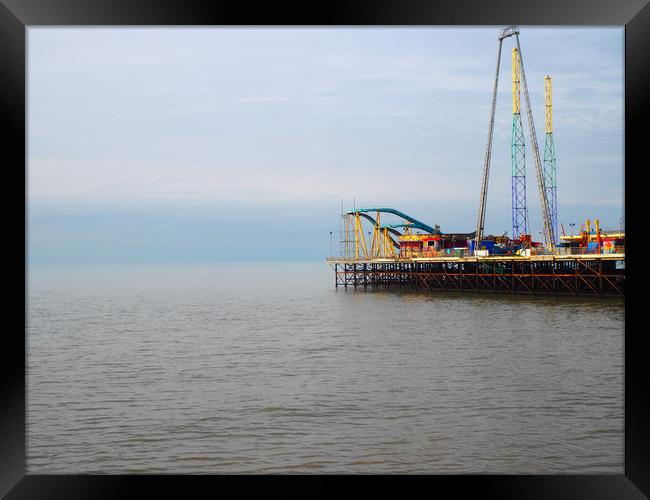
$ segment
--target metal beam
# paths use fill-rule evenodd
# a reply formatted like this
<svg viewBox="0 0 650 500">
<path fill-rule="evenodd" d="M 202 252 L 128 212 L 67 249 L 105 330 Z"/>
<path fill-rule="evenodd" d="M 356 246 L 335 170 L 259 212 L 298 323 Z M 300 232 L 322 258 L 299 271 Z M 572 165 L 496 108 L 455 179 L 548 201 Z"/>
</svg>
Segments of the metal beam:
<svg viewBox="0 0 650 500">
<path fill-rule="evenodd" d="M 481 192 L 478 213 L 476 231 L 476 241 L 475 248 L 478 248 L 483 235 L 488 185 L 493 136 L 494 123 L 499 73 L 501 52 L 502 48 L 502 42 L 505 37 L 513 35 L 507 34 L 508 30 L 514 28 L 512 27 L 503 31 L 498 41 L 498 47 L 496 69 L 493 90 L 491 110 L 488 129 L 488 137 L 484 160 L 484 164 L 481 188 Z"/>
<path fill-rule="evenodd" d="M 514 33 L 516 43 L 520 56 L 520 67 L 528 119 L 531 145 L 534 155 L 536 174 L 542 211 L 542 217 L 544 228 L 545 246 L 552 251 L 555 249 L 555 240 L 551 216 L 547 202 L 546 189 L 541 160 L 537 140 L 527 84 L 522 53 L 519 40 L 518 32 Z"/>
</svg>

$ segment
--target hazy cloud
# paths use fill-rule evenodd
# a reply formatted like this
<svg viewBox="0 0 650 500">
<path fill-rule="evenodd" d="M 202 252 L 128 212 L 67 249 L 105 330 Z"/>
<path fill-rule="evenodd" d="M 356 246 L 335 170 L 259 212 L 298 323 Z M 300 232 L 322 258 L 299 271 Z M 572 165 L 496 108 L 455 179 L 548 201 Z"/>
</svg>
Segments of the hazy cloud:
<svg viewBox="0 0 650 500">
<path fill-rule="evenodd" d="M 262 28 L 32 28 L 28 30 L 28 196 L 31 205 L 48 206 L 33 229 L 47 228 L 47 215 L 61 207 L 120 206 L 149 204 L 196 207 L 234 205 L 259 210 L 279 202 L 291 204 L 295 212 L 316 206 L 323 208 L 322 222 L 313 227 L 336 226 L 340 199 L 423 210 L 434 221 L 462 230 L 473 228 L 478 200 L 499 28 Z M 623 29 L 619 28 L 521 28 L 521 42 L 540 148 L 543 148 L 544 112 L 543 77 L 551 73 L 554 83 L 554 120 L 558 166 L 560 219 L 600 216 L 617 222 L 623 211 Z M 510 59 L 511 41 L 505 41 L 503 50 L 486 229 L 501 230 L 510 226 L 510 140 L 511 128 Z M 532 152 L 527 151 L 529 211 L 534 226 L 539 216 Z M 602 214 L 580 213 L 581 203 L 585 211 L 602 208 Z"/>
</svg>

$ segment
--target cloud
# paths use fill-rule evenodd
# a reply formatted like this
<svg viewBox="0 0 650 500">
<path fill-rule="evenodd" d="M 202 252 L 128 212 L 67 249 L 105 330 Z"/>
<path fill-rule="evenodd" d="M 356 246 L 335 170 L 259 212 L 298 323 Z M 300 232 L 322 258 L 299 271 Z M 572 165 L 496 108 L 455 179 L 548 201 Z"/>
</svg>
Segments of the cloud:
<svg viewBox="0 0 650 500">
<path fill-rule="evenodd" d="M 478 200 L 496 55 L 496 29 L 418 28 L 197 29 L 163 28 L 30 28 L 28 34 L 28 197 L 29 203 L 126 205 L 136 203 L 201 205 L 228 203 L 257 207 L 288 202 L 305 207 L 357 198 L 360 203 L 430 207 L 431 213 L 442 214 L 450 210 L 473 219 Z M 539 142 L 543 148 L 543 75 L 552 74 L 554 81 L 554 120 L 558 158 L 560 205 L 598 201 L 613 208 L 622 197 L 623 119 L 623 31 L 619 29 L 549 29 L 521 27 L 521 40 Z M 508 227 L 510 214 L 510 41 L 502 56 L 488 207 L 496 225 Z M 529 204 L 534 208 L 537 194 L 532 152 L 527 151 Z M 458 221 L 442 218 L 464 228 L 474 221 Z"/>
</svg>

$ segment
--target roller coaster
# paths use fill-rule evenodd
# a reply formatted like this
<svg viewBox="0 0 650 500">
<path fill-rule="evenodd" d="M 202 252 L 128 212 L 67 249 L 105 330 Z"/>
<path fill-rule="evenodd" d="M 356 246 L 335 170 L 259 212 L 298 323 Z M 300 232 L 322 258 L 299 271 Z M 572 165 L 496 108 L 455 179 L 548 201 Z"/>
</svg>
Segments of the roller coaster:
<svg viewBox="0 0 650 500">
<path fill-rule="evenodd" d="M 475 233 L 442 233 L 438 224 L 431 226 L 399 210 L 388 207 L 370 207 L 368 208 L 357 208 L 343 214 L 343 225 L 341 229 L 341 235 L 342 255 L 358 258 L 384 258 L 397 256 L 397 249 L 401 248 L 401 240 L 409 241 L 410 240 L 455 241 L 460 239 L 464 242 L 475 237 Z M 361 218 L 370 222 L 373 228 L 371 245 L 369 251 L 366 241 Z M 397 222 L 381 223 L 381 213 L 394 215 L 401 219 Z M 413 230 L 420 230 L 426 233 L 422 235 L 413 234 Z M 399 232 L 398 228 L 403 228 L 403 232 Z M 374 213 L 374 217 L 369 214 Z"/>
</svg>

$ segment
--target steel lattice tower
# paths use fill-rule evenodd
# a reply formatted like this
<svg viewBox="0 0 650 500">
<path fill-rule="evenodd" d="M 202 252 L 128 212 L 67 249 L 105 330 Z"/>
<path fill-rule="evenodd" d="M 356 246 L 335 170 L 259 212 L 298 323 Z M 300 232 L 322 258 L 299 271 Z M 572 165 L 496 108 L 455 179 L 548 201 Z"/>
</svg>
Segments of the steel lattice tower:
<svg viewBox="0 0 650 500">
<path fill-rule="evenodd" d="M 544 155 L 544 169 L 545 193 L 551 218 L 551 222 L 556 240 L 558 233 L 557 206 L 557 188 L 556 165 L 556 158 L 552 126 L 552 82 L 551 77 L 547 75 L 545 78 L 545 106 L 546 128 Z"/>
<path fill-rule="evenodd" d="M 513 109 L 512 137 L 511 150 L 512 178 L 512 237 L 517 238 L 524 234 L 528 234 L 527 218 L 526 189 L 525 145 L 520 110 L 520 83 L 521 79 L 520 62 L 520 56 L 517 48 L 512 48 L 512 87 Z"/>
<path fill-rule="evenodd" d="M 496 70 L 493 91 L 487 142 L 485 153 L 481 186 L 481 192 L 478 210 L 475 241 L 476 249 L 480 245 L 484 230 L 485 214 L 493 138 L 494 122 L 501 52 L 503 40 L 514 35 L 518 56 L 515 60 L 521 76 L 521 85 L 524 95 L 530 135 L 530 142 L 533 155 L 537 184 L 539 192 L 545 243 L 546 248 L 552 252 L 555 250 L 555 236 L 547 201 L 542 161 L 537 140 L 527 84 L 519 39 L 519 31 L 517 26 L 509 26 L 502 31 L 498 39 L 498 46 Z"/>
</svg>

